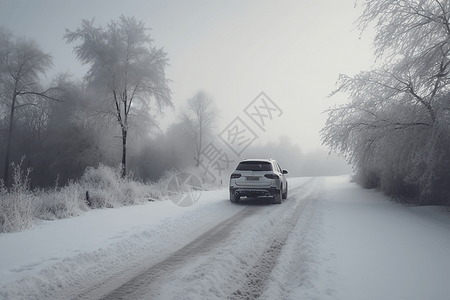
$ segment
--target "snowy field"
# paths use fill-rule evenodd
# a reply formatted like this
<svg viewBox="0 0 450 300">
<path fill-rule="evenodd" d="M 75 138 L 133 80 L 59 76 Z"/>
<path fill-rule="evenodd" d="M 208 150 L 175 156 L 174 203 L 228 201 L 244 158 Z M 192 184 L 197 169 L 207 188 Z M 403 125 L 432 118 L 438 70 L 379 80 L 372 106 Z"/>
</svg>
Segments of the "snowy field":
<svg viewBox="0 0 450 300">
<path fill-rule="evenodd" d="M 123 208 L 93 210 L 80 217 L 53 221 L 43 221 L 34 229 L 18 233 L 0 234 L 0 299 L 304 299 L 428 299 L 449 299 L 450 291 L 450 213 L 443 207 L 405 207 L 391 201 L 380 193 L 372 190 L 363 190 L 345 177 L 291 178 L 289 196 L 281 205 L 272 205 L 264 198 L 261 203 L 251 199 L 237 205 L 229 202 L 227 189 L 202 193 L 200 201 L 189 208 L 181 208 L 168 201 Z"/>
</svg>

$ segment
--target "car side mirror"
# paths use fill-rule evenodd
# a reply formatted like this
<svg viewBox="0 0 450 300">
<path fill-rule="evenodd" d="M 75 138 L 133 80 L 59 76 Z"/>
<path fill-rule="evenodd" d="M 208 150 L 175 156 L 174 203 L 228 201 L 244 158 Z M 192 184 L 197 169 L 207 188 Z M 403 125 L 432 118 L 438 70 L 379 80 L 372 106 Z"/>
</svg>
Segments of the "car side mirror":
<svg viewBox="0 0 450 300">
<path fill-rule="evenodd" d="M 287 170 L 283 170 L 282 173 L 284 174 L 288 174 L 288 171 Z"/>
</svg>

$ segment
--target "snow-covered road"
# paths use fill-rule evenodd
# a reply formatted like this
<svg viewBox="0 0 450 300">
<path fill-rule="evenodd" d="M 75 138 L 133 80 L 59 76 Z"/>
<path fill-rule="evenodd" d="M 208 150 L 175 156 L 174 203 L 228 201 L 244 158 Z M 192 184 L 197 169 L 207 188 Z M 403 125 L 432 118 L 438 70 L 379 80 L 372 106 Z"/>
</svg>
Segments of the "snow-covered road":
<svg viewBox="0 0 450 300">
<path fill-rule="evenodd" d="M 270 205 L 270 199 L 260 202 L 250 199 L 238 205 L 229 202 L 227 190 L 204 192 L 199 202 L 189 208 L 180 208 L 167 201 L 117 209 L 94 210 L 78 218 L 41 223 L 37 228 L 25 232 L 0 235 L 0 299 L 341 299 L 447 299 L 450 292 L 450 215 L 442 208 L 428 207 L 407 208 L 390 201 L 379 192 L 364 190 L 349 182 L 347 177 L 293 178 L 289 180 L 290 188 L 288 199 L 280 205 Z"/>
</svg>

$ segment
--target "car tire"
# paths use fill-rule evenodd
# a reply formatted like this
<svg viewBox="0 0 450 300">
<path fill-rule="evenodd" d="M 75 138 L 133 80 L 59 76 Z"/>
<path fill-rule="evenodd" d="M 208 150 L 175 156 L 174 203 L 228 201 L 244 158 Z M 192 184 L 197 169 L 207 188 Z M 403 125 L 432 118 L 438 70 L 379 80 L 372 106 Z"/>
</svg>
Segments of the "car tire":
<svg viewBox="0 0 450 300">
<path fill-rule="evenodd" d="M 281 196 L 282 190 L 279 190 L 273 197 L 273 204 L 281 204 L 282 200 L 282 194 Z"/>
<path fill-rule="evenodd" d="M 240 199 L 240 197 L 235 195 L 234 193 L 230 192 L 230 201 L 233 203 L 239 203 Z"/>
<path fill-rule="evenodd" d="M 286 182 L 286 189 L 284 193 L 282 195 L 282 199 L 287 199 L 288 193 L 288 185 Z"/>
</svg>

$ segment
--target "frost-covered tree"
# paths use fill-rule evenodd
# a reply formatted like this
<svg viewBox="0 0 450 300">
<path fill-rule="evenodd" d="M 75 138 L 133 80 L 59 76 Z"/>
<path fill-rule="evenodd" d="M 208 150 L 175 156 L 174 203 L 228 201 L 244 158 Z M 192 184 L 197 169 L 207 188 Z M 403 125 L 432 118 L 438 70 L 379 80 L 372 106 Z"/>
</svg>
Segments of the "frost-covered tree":
<svg viewBox="0 0 450 300">
<path fill-rule="evenodd" d="M 339 87 L 332 95 L 338 92 L 346 92 L 349 96 L 348 103 L 330 110 L 326 125 L 321 132 L 324 144 L 346 157 L 357 169 L 361 183 L 368 187 L 378 186 L 390 194 L 415 197 L 420 196 L 421 201 L 444 203 L 450 194 L 450 190 L 445 183 L 450 179 L 450 97 L 450 59 L 450 2 L 437 0 L 382 0 L 365 2 L 365 9 L 359 20 L 360 29 L 364 30 L 374 23 L 376 32 L 374 43 L 376 57 L 382 62 L 376 70 L 362 72 L 352 77 L 341 75 L 339 79 Z"/>
<path fill-rule="evenodd" d="M 52 58 L 50 54 L 45 53 L 34 40 L 20 37 L 15 37 L 9 30 L 4 27 L 0 27 L 0 110 L 6 119 L 6 136 L 4 145 L 5 149 L 3 176 L 6 185 L 8 185 L 11 146 L 14 133 L 14 127 L 20 110 L 28 110 L 27 113 L 39 113 L 43 101 L 51 99 L 55 101 L 57 96 L 51 93 L 58 89 L 55 87 L 44 89 L 40 83 L 40 76 L 45 75 L 52 65 Z M 31 109 L 32 106 L 38 109 Z M 39 120 L 39 118 L 34 118 L 34 120 Z"/>
<path fill-rule="evenodd" d="M 182 115 L 182 122 L 184 130 L 191 138 L 194 143 L 195 149 L 195 155 L 196 165 L 198 168 L 200 161 L 200 154 L 205 144 L 205 141 L 209 135 L 211 135 L 213 129 L 218 115 L 218 110 L 214 103 L 213 98 L 203 91 L 198 91 L 194 96 L 188 99 L 187 103 L 187 107 L 185 111 Z"/>
<path fill-rule="evenodd" d="M 149 126 L 153 124 L 152 112 L 155 108 L 160 112 L 165 106 L 172 106 L 170 90 L 168 86 L 169 81 L 166 77 L 165 71 L 168 64 L 168 60 L 166 52 L 153 46 L 153 41 L 147 33 L 148 31 L 143 22 L 139 22 L 134 18 L 128 18 L 122 15 L 118 21 L 112 21 L 104 28 L 100 26 L 94 26 L 93 21 L 83 20 L 81 26 L 73 31 L 66 29 L 65 39 L 69 43 L 80 40 L 80 44 L 73 48 L 79 61 L 90 66 L 85 78 L 89 85 L 102 91 L 105 95 L 109 104 L 106 112 L 114 116 L 120 126 L 122 143 L 122 176 L 126 175 L 127 140 L 129 129 L 133 121 L 141 124 L 150 121 Z M 153 99 L 155 106 L 151 105 Z"/>
</svg>

